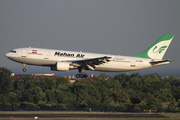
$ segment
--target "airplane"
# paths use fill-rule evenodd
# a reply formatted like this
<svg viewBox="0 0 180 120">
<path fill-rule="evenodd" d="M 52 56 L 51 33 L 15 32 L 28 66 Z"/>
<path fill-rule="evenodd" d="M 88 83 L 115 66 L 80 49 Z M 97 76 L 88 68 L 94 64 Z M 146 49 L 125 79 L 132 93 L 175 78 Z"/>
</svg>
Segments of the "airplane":
<svg viewBox="0 0 180 120">
<path fill-rule="evenodd" d="M 79 73 L 75 75 L 78 78 L 88 78 L 87 74 L 85 74 L 85 70 L 99 71 L 108 72 L 119 72 L 132 71 L 144 69 L 156 66 L 168 64 L 173 60 L 169 59 L 162 59 L 172 40 L 174 36 L 175 35 L 169 34 L 165 34 L 160 38 L 158 40 L 142 53 L 138 55 L 134 56 L 130 56 L 112 55 L 107 54 L 89 53 L 80 51 L 80 52 L 61 50 L 46 49 L 38 48 L 33 48 L 29 47 L 25 48 L 20 48 L 14 49 L 4 55 L 9 59 L 22 64 L 24 66 L 23 70 L 25 73 L 26 69 L 26 65 L 46 66 L 51 68 L 51 70 L 56 71 L 68 71 L 74 69 L 78 69 Z"/>
</svg>

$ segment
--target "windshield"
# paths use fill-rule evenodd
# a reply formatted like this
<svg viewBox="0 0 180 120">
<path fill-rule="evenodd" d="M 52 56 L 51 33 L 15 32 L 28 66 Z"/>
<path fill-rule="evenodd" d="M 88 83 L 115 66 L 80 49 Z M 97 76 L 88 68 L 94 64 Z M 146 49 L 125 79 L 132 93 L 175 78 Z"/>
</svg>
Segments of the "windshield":
<svg viewBox="0 0 180 120">
<path fill-rule="evenodd" d="M 12 50 L 9 52 L 16 53 L 16 51 L 14 50 Z"/>
</svg>

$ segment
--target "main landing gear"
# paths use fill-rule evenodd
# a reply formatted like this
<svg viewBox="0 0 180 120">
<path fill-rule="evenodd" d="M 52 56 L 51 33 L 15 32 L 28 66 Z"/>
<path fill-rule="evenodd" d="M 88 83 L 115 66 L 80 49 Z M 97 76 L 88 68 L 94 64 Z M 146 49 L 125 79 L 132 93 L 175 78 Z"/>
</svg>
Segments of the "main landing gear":
<svg viewBox="0 0 180 120">
<path fill-rule="evenodd" d="M 82 78 L 87 78 L 88 76 L 89 75 L 85 74 L 85 69 L 78 68 L 79 74 L 76 74 L 76 77 L 79 78 L 79 77 Z M 81 72 L 82 70 L 82 74 Z"/>
<path fill-rule="evenodd" d="M 26 67 L 25 69 L 26 64 L 23 63 L 23 68 L 24 66 L 23 71 L 24 72 L 26 72 Z"/>
</svg>

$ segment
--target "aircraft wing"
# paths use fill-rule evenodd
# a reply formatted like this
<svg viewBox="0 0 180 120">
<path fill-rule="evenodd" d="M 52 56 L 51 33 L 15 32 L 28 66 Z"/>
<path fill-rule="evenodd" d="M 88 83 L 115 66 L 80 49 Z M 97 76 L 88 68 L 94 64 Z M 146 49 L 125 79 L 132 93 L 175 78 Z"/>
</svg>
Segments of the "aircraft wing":
<svg viewBox="0 0 180 120">
<path fill-rule="evenodd" d="M 102 64 L 106 63 L 110 61 L 109 59 L 112 57 L 103 56 L 105 57 L 101 57 L 86 59 L 75 60 L 63 61 L 66 62 L 71 62 L 72 65 L 78 67 L 80 66 L 88 68 L 91 70 L 95 70 L 95 67 L 99 65 L 104 65 Z"/>
</svg>

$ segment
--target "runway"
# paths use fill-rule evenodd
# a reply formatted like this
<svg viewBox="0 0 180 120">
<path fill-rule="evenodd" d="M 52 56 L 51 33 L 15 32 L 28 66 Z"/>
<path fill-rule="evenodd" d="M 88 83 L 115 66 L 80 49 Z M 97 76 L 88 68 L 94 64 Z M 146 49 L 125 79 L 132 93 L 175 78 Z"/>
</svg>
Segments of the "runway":
<svg viewBox="0 0 180 120">
<path fill-rule="evenodd" d="M 31 118 L 31 117 L 35 118 L 33 117 L 43 118 L 47 117 L 51 118 L 55 117 L 58 118 L 56 117 L 63 118 L 168 118 L 158 114 L 0 114 L 0 117 L 15 117 L 28 118 L 26 117 Z"/>
</svg>

